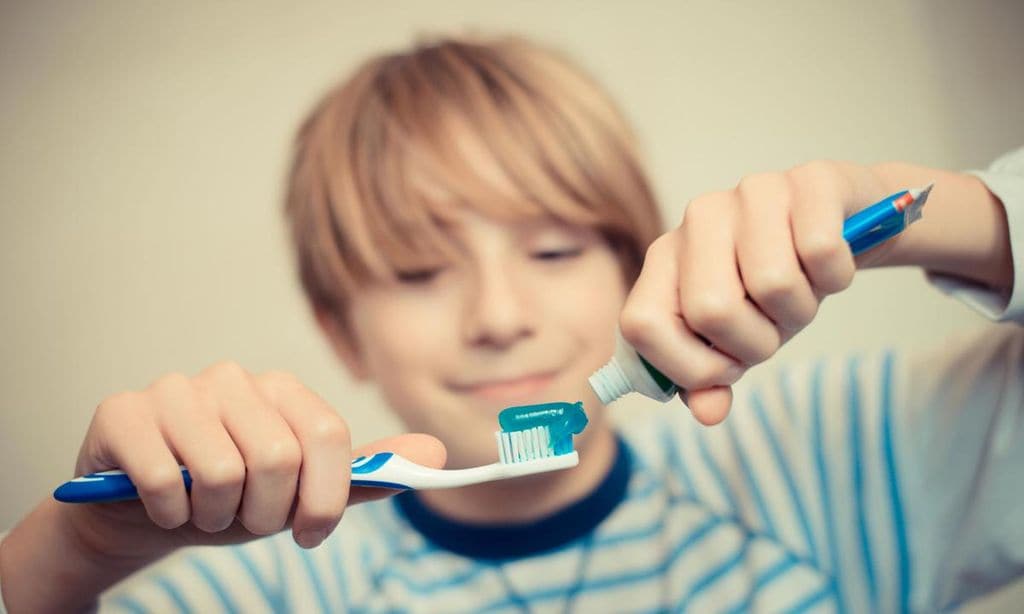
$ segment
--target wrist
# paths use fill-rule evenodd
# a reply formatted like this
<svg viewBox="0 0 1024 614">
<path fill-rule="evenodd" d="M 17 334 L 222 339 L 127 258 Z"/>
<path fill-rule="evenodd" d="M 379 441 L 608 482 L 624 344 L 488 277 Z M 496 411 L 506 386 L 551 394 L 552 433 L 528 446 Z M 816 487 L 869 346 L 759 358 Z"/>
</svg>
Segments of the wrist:
<svg viewBox="0 0 1024 614">
<path fill-rule="evenodd" d="M 155 558 L 112 555 L 79 531 L 74 520 L 75 510 L 71 506 L 48 499 L 39 505 L 8 534 L 0 545 L 0 580 L 3 584 L 3 597 L 10 612 L 58 612 L 83 611 L 91 609 L 102 591 L 151 561 Z"/>
<path fill-rule="evenodd" d="M 931 272 L 955 277 L 997 290 L 1007 290 L 1012 284 L 1013 271 L 1006 214 L 1001 202 L 992 194 L 981 180 L 971 175 L 896 162 L 873 165 L 871 171 L 883 185 L 887 194 L 931 183 L 935 185 L 924 209 L 922 218 L 887 245 L 880 258 L 871 262 L 871 266 L 917 266 Z"/>
</svg>

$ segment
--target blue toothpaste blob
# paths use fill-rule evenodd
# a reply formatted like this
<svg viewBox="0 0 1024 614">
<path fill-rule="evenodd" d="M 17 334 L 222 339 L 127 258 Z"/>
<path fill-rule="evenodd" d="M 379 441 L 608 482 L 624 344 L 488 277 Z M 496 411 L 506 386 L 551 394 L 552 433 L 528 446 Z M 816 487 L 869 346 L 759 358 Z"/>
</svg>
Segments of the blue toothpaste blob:
<svg viewBox="0 0 1024 614">
<path fill-rule="evenodd" d="M 556 455 L 568 454 L 573 451 L 573 436 L 581 433 L 588 423 L 582 402 L 571 403 L 565 402 L 548 403 L 509 407 L 499 413 L 499 424 L 503 432 L 518 432 L 540 427 L 548 429 L 552 452 Z"/>
</svg>

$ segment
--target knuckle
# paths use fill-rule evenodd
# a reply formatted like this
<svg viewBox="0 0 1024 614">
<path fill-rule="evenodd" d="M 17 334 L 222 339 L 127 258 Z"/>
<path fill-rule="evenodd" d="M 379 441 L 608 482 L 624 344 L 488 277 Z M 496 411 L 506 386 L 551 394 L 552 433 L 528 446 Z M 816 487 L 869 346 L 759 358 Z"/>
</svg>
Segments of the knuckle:
<svg viewBox="0 0 1024 614">
<path fill-rule="evenodd" d="M 293 374 L 289 372 L 278 370 L 272 370 L 261 374 L 258 378 L 260 382 L 276 390 L 283 391 L 299 389 L 303 387 L 301 381 Z"/>
<path fill-rule="evenodd" d="M 773 343 L 770 345 L 766 344 L 752 348 L 750 364 L 752 365 L 761 363 L 767 360 L 773 356 L 779 347 L 777 343 Z"/>
<path fill-rule="evenodd" d="M 734 302 L 720 293 L 704 292 L 690 299 L 683 309 L 685 319 L 691 327 L 699 332 L 714 333 L 726 330 L 733 322 L 735 313 Z"/>
<path fill-rule="evenodd" d="M 849 266 L 845 267 L 842 267 L 838 274 L 837 283 L 835 291 L 843 290 L 847 288 L 852 284 L 856 270 L 854 266 Z"/>
<path fill-rule="evenodd" d="M 287 475 L 296 473 L 301 466 L 302 456 L 301 448 L 296 440 L 290 437 L 281 437 L 262 446 L 260 453 L 250 464 L 251 470 L 260 474 L 279 475 Z"/>
<path fill-rule="evenodd" d="M 235 380 L 247 378 L 248 374 L 246 370 L 237 362 L 229 360 L 224 360 L 216 363 L 204 369 L 203 375 L 217 380 Z"/>
<path fill-rule="evenodd" d="M 344 420 L 337 416 L 333 415 L 329 415 L 317 419 L 309 426 L 309 436 L 316 442 L 334 445 L 347 445 L 350 440 L 350 433 L 347 425 Z"/>
<path fill-rule="evenodd" d="M 837 164 L 834 160 L 820 159 L 807 162 L 794 167 L 787 172 L 793 178 L 815 180 L 822 180 L 834 176 L 837 172 Z"/>
<path fill-rule="evenodd" d="M 114 409 L 121 410 L 125 410 L 129 409 L 139 401 L 139 395 L 131 391 L 124 391 L 112 395 L 108 397 L 101 402 L 101 407 L 105 407 L 109 410 Z"/>
<path fill-rule="evenodd" d="M 792 272 L 782 268 L 767 267 L 759 270 L 749 278 L 746 285 L 749 293 L 756 299 L 776 303 L 795 294 L 799 287 L 799 278 Z"/>
<path fill-rule="evenodd" d="M 714 208 L 717 200 L 713 195 L 706 195 L 697 198 L 689 202 L 686 206 L 682 223 L 683 228 L 690 229 L 703 226 L 706 221 L 713 221 L 715 214 Z"/>
<path fill-rule="evenodd" d="M 657 317 L 654 312 L 648 309 L 627 306 L 621 313 L 619 319 L 620 330 L 624 338 L 634 346 L 645 345 L 647 341 L 657 335 L 660 328 Z"/>
<path fill-rule="evenodd" d="M 844 252 L 848 249 L 840 237 L 836 237 L 824 232 L 815 232 L 803 237 L 800 256 L 807 266 L 818 267 L 829 266 L 844 256 Z"/>
<path fill-rule="evenodd" d="M 816 286 L 829 293 L 837 292 L 846 288 L 852 283 L 856 268 L 848 247 L 840 238 L 832 237 L 823 233 L 805 237 L 801 249 L 800 257 L 806 267 L 812 271 L 818 271 L 814 280 Z"/>
<path fill-rule="evenodd" d="M 145 469 L 132 478 L 140 494 L 144 497 L 166 497 L 176 492 L 179 488 L 183 488 L 183 478 L 179 467 L 170 465 L 154 465 Z"/>
<path fill-rule="evenodd" d="M 733 215 L 738 204 L 737 190 L 729 190 L 709 193 L 696 198 L 687 205 L 680 228 L 685 238 L 693 238 L 698 237 L 707 232 L 709 228 L 721 226 L 724 220 L 728 219 Z"/>
<path fill-rule="evenodd" d="M 673 239 L 672 232 L 667 232 L 659 236 L 648 245 L 645 251 L 645 261 L 660 257 L 662 253 L 670 250 Z"/>
<path fill-rule="evenodd" d="M 851 285 L 854 277 L 854 271 L 852 268 L 840 267 L 825 279 L 822 284 L 822 290 L 828 293 L 836 293 L 846 289 Z"/>
<path fill-rule="evenodd" d="M 799 330 L 804 328 L 812 322 L 816 316 L 818 307 L 816 301 L 813 306 L 813 307 L 803 310 L 796 311 L 790 316 L 792 329 Z"/>
<path fill-rule="evenodd" d="M 687 220 L 700 222 L 706 220 L 714 221 L 717 217 L 725 203 L 733 201 L 733 196 L 732 191 L 718 191 L 704 194 L 690 201 L 687 205 L 684 212 L 683 222 L 686 224 Z"/>
<path fill-rule="evenodd" d="M 227 457 L 195 467 L 190 469 L 193 479 L 205 488 L 215 491 L 228 491 L 239 488 L 244 484 L 246 472 L 244 463 L 240 457 Z"/>
<path fill-rule="evenodd" d="M 136 411 L 141 405 L 141 396 L 133 392 L 121 392 L 110 396 L 101 401 L 95 411 L 95 419 L 103 423 L 110 422 L 117 423 L 119 416 L 129 412 Z"/>
<path fill-rule="evenodd" d="M 748 203 L 754 200 L 760 195 L 764 194 L 766 190 L 771 189 L 773 197 L 777 191 L 777 186 L 785 182 L 784 176 L 777 173 L 764 172 L 751 174 L 743 177 L 737 184 L 735 191 L 742 201 Z"/>
<path fill-rule="evenodd" d="M 159 393 L 171 393 L 186 389 L 191 387 L 191 381 L 185 374 L 178 372 L 170 372 L 158 378 L 150 385 L 149 389 L 154 392 Z"/>
</svg>

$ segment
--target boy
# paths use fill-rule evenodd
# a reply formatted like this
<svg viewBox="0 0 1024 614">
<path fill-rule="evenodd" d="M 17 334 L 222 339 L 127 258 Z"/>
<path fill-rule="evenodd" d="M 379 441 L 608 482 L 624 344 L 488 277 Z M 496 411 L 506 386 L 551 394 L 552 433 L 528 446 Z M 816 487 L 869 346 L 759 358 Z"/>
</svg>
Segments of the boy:
<svg viewBox="0 0 1024 614">
<path fill-rule="evenodd" d="M 139 569 L 151 567 L 108 593 L 103 605 L 133 611 L 398 611 L 929 610 L 948 607 L 1008 581 L 1022 570 L 1019 494 L 1012 476 L 1022 460 L 1022 335 L 1019 326 L 995 327 L 982 338 L 927 358 L 838 360 L 790 370 L 739 395 L 726 423 L 708 430 L 674 407 L 616 433 L 585 381 L 612 353 L 616 324 L 639 351 L 681 387 L 694 417 L 706 426 L 722 421 L 734 403 L 732 385 L 811 320 L 822 297 L 848 286 L 856 265 L 839 232 L 844 216 L 899 189 L 935 181 L 926 218 L 859 264 L 921 266 L 940 284 L 1001 318 L 1021 320 L 1019 217 L 1023 199 L 1020 154 L 981 178 L 897 163 L 867 168 L 828 161 L 746 178 L 733 190 L 702 196 L 690 204 L 682 224 L 661 236 L 657 208 L 622 118 L 600 90 L 559 57 L 520 41 L 443 41 L 371 60 L 321 101 L 300 130 L 286 200 L 301 277 L 320 327 L 351 374 L 374 382 L 411 432 L 352 451 L 341 415 L 287 373 L 250 374 L 234 363 L 217 364 L 194 377 L 168 374 L 143 391 L 115 394 L 100 405 L 82 447 L 75 474 L 122 467 L 139 487 L 142 503 L 68 506 L 45 500 L 0 543 L 0 582 L 10 611 L 66 611 L 90 606 L 102 591 Z M 591 423 L 576 443 L 582 463 L 574 470 L 460 489 L 409 493 L 355 508 L 334 531 L 346 506 L 394 493 L 348 487 L 351 457 L 388 449 L 430 466 L 466 467 L 494 461 L 495 416 L 506 405 L 583 399 Z M 243 546 L 196 549 L 151 565 L 182 546 L 250 543 Z M 194 485 L 186 493 L 176 467 L 189 466 Z"/>
</svg>

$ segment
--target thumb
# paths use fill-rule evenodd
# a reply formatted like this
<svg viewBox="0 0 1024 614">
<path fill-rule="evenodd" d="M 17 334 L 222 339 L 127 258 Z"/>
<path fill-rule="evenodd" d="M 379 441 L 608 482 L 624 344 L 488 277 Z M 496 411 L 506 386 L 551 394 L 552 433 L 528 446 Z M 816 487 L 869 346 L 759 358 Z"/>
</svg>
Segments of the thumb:
<svg viewBox="0 0 1024 614">
<path fill-rule="evenodd" d="M 354 452 L 354 456 L 369 456 L 382 452 L 393 452 L 415 463 L 434 468 L 443 468 L 446 461 L 446 449 L 443 443 L 435 437 L 424 434 L 404 434 L 396 436 L 385 438 L 363 446 Z M 397 494 L 399 490 L 375 487 L 362 487 L 354 486 L 351 490 L 348 505 L 352 505 L 368 501 L 380 499 Z"/>
<path fill-rule="evenodd" d="M 697 390 L 690 390 L 686 392 L 683 401 L 689 408 L 694 417 L 703 425 L 710 426 L 720 423 L 728 416 L 733 396 L 731 387 L 725 385 Z"/>
</svg>

